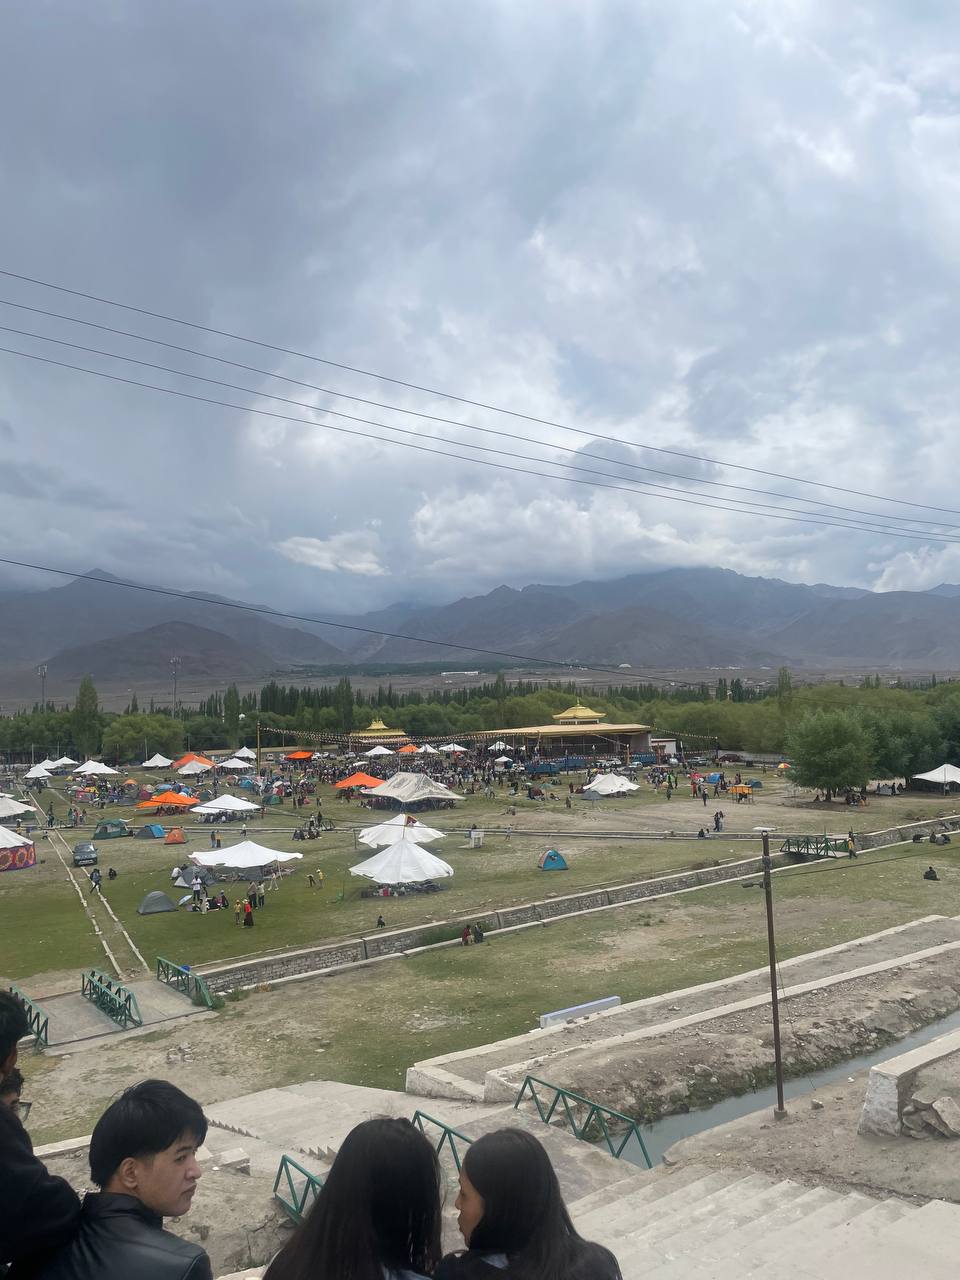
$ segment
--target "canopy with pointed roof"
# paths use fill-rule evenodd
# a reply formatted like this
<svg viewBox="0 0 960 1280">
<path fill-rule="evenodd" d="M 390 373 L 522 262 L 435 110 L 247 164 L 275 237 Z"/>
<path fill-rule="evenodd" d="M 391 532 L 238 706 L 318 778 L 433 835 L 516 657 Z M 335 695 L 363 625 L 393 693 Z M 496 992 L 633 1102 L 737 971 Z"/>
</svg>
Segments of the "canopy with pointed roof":
<svg viewBox="0 0 960 1280">
<path fill-rule="evenodd" d="M 177 770 L 178 774 L 184 776 L 195 776 L 209 771 L 213 766 L 208 763 L 204 763 L 198 759 L 188 762 Z"/>
<path fill-rule="evenodd" d="M 398 748 L 397 754 L 410 754 L 417 753 L 418 749 L 414 744 L 410 743 Z"/>
<path fill-rule="evenodd" d="M 89 760 L 75 770 L 77 775 L 85 775 L 89 776 L 98 775 L 118 775 L 118 770 L 114 769 L 100 761 Z"/>
<path fill-rule="evenodd" d="M 48 768 L 41 764 L 37 764 L 27 771 L 24 777 L 29 780 L 42 779 L 48 778 L 52 776 Z"/>
<path fill-rule="evenodd" d="M 418 750 L 419 753 L 424 754 L 439 754 L 439 750 L 428 743 L 424 743 Z"/>
<path fill-rule="evenodd" d="M 36 811 L 33 805 L 21 801 L 7 796 L 2 796 L 0 799 L 0 819 L 14 818 L 28 814 L 35 814 Z"/>
<path fill-rule="evenodd" d="M 214 761 L 207 757 L 194 752 L 187 752 L 174 762 L 172 766 L 179 770 L 184 766 L 192 762 L 198 761 L 203 763 L 207 767 L 214 767 Z"/>
<path fill-rule="evenodd" d="M 220 768 L 227 770 L 243 770 L 251 768 L 252 764 L 248 759 L 240 757 L 239 754 L 222 762 Z"/>
<path fill-rule="evenodd" d="M 927 772 L 912 775 L 914 779 L 938 783 L 942 785 L 953 784 L 960 784 L 960 769 L 948 763 L 945 763 Z"/>
<path fill-rule="evenodd" d="M 445 837 L 445 833 L 421 823 L 411 815 L 400 813 L 395 817 L 377 825 L 362 830 L 357 837 L 361 842 L 375 848 L 395 843 L 401 839 L 407 839 L 421 844 Z"/>
<path fill-rule="evenodd" d="M 153 795 L 148 799 L 138 802 L 136 808 L 141 809 L 163 806 L 171 807 L 190 808 L 200 803 L 198 798 L 184 795 L 180 793 L 169 790 Z"/>
<path fill-rule="evenodd" d="M 146 769 L 157 768 L 165 768 L 170 767 L 173 763 L 172 759 L 166 757 L 160 753 L 156 753 L 147 760 L 144 761 L 141 767 Z"/>
<path fill-rule="evenodd" d="M 395 752 L 381 745 L 377 745 L 363 753 L 364 756 L 369 757 L 375 757 L 388 756 L 396 753 Z"/>
<path fill-rule="evenodd" d="M 241 869 L 249 869 L 268 866 L 272 863 L 283 862 L 302 859 L 302 854 L 271 849 L 249 840 L 214 851 L 199 851 L 190 855 L 191 862 L 203 867 L 223 867 Z"/>
<path fill-rule="evenodd" d="M 583 788 L 584 792 L 589 792 L 601 796 L 622 795 L 639 789 L 637 784 L 622 776 L 614 773 L 600 774 L 590 783 Z"/>
<path fill-rule="evenodd" d="M 351 874 L 361 876 L 382 884 L 398 884 L 419 883 L 437 878 L 453 876 L 454 868 L 411 839 L 402 839 L 387 846 L 366 860 L 350 868 Z"/>
<path fill-rule="evenodd" d="M 403 805 L 434 800 L 453 800 L 458 801 L 463 798 L 443 784 L 418 773 L 398 772 L 387 782 L 379 783 L 375 789 L 368 789 L 364 794 L 373 794 L 379 798 L 393 800 Z"/>
<path fill-rule="evenodd" d="M 256 760 L 256 753 L 251 748 L 244 746 L 236 751 L 235 755 L 238 757 L 250 760 Z"/>
<path fill-rule="evenodd" d="M 310 760 L 313 758 L 313 750 L 298 750 L 287 753 L 284 758 L 288 761 L 295 762 Z"/>
<path fill-rule="evenodd" d="M 65 754 L 57 760 L 53 762 L 56 767 L 65 767 L 77 764 L 77 762 Z"/>
<path fill-rule="evenodd" d="M 356 772 L 334 784 L 336 789 L 343 789 L 351 787 L 361 787 L 371 790 L 379 787 L 383 784 L 383 780 L 374 777 L 363 772 Z"/>
<path fill-rule="evenodd" d="M 205 814 L 231 812 L 249 812 L 258 811 L 260 806 L 244 799 L 227 794 L 212 799 L 198 805 L 193 811 L 194 813 Z"/>
</svg>

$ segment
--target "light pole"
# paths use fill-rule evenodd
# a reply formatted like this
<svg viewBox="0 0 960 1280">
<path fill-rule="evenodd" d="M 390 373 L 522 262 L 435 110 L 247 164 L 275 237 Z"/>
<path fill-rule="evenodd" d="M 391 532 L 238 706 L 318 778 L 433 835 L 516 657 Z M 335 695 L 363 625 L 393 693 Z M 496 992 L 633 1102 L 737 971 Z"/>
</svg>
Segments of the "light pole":
<svg viewBox="0 0 960 1280">
<path fill-rule="evenodd" d="M 45 685 L 47 673 L 47 664 L 43 663 L 38 666 L 36 672 L 40 680 L 41 695 L 40 700 L 40 709 L 42 712 L 45 708 Z"/>
<path fill-rule="evenodd" d="M 177 703 L 178 675 L 182 660 L 180 656 L 175 656 L 170 659 L 170 664 L 173 671 L 173 715 L 176 719 L 177 711 Z"/>
</svg>

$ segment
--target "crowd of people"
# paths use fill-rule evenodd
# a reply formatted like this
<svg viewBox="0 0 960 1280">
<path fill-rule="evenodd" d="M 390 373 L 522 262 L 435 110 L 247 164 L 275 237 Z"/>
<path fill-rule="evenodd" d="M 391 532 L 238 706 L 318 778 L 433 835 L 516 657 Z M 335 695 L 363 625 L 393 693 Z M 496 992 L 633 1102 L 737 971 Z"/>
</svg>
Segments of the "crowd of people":
<svg viewBox="0 0 960 1280">
<path fill-rule="evenodd" d="M 526 1131 L 509 1128 L 486 1134 L 469 1145 L 463 1158 L 455 1204 L 464 1248 L 443 1255 L 441 1244 L 442 1179 L 436 1150 L 423 1134 L 407 1119 L 379 1118 L 362 1122 L 347 1135 L 309 1213 L 267 1267 L 264 1280 L 313 1280 L 318 1277 L 358 1280 L 511 1280 L 620 1280 L 619 1266 L 611 1251 L 578 1235 L 564 1203 L 557 1176 L 541 1143 Z M 80 1197 L 64 1179 L 50 1174 L 35 1154 L 23 1122 L 29 1105 L 21 1100 L 23 1077 L 16 1067 L 18 1042 L 29 1031 L 25 1008 L 12 993 L 0 992 L 0 1267 L 13 1280 L 213 1280 L 210 1261 L 202 1246 L 166 1230 L 163 1220 L 188 1214 L 203 1172 L 197 1157 L 208 1128 L 201 1105 L 169 1082 L 153 1079 L 130 1087 L 107 1108 L 94 1127 L 89 1146 L 90 1179 L 97 1190 Z"/>
</svg>

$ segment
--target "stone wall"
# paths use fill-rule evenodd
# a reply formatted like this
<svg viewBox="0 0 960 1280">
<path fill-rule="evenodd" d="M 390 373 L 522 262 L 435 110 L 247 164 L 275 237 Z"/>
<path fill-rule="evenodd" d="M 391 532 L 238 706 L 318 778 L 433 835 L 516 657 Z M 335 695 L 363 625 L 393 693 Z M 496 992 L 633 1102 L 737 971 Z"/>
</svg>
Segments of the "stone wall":
<svg viewBox="0 0 960 1280">
<path fill-rule="evenodd" d="M 939 833 L 943 832 L 950 833 L 960 831 L 960 816 L 949 816 L 920 821 L 902 826 L 873 832 L 856 834 L 856 842 L 858 849 L 870 849 L 905 841 L 911 841 L 915 832 L 927 837 L 934 832 Z"/>
</svg>

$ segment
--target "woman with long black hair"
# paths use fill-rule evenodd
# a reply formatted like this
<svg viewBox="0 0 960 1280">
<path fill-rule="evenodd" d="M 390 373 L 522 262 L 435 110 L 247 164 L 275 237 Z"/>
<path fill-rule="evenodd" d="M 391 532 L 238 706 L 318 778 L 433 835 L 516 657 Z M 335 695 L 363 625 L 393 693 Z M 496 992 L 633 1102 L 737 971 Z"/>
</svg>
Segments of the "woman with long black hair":
<svg viewBox="0 0 960 1280">
<path fill-rule="evenodd" d="M 439 1263 L 441 1222 L 439 1169 L 435 1151 L 425 1137 L 406 1119 L 381 1118 L 362 1122 L 347 1135 L 312 1209 L 266 1270 L 264 1280 L 411 1280 L 433 1276 Z"/>
<path fill-rule="evenodd" d="M 622 1280 L 615 1255 L 601 1245 L 585 1241 L 575 1230 L 563 1200 L 557 1177 L 545 1149 L 533 1135 L 518 1129 L 502 1129 L 479 1138 L 467 1148 L 460 1174 L 460 1191 L 456 1201 L 459 1228 L 467 1248 L 463 1252 L 447 1255 L 440 1265 L 436 1280 L 506 1280 L 506 1276 L 526 1280 Z"/>
</svg>

